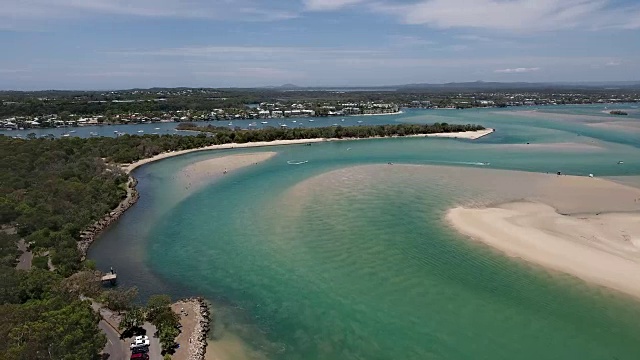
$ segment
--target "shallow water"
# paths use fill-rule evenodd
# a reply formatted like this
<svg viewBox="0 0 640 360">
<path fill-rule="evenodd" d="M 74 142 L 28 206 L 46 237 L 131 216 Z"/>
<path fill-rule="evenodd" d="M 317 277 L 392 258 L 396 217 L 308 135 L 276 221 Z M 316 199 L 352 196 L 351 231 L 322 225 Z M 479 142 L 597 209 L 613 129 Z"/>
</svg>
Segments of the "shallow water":
<svg viewBox="0 0 640 360">
<path fill-rule="evenodd" d="M 394 121 L 421 122 L 477 123 L 498 129 L 493 135 L 474 141 L 447 139 L 381 139 L 190 154 L 157 162 L 136 170 L 142 199 L 93 246 L 90 255 L 103 268 L 116 267 L 125 285 L 138 285 L 143 296 L 162 291 L 177 297 L 201 293 L 214 302 L 217 316 L 214 337 L 232 336 L 244 340 L 248 356 L 287 359 L 635 359 L 640 352 L 640 302 L 559 273 L 552 273 L 507 257 L 465 239 L 446 226 L 441 217 L 446 209 L 461 203 L 483 203 L 527 196 L 527 184 L 508 185 L 490 169 L 502 169 L 616 177 L 618 181 L 635 184 L 640 173 L 640 138 L 629 133 L 592 128 L 580 122 L 526 117 L 492 111 L 442 111 L 413 111 L 393 117 Z M 176 173 L 188 165 L 211 157 L 254 151 L 276 151 L 280 154 L 267 162 L 235 172 L 194 194 L 177 185 Z M 400 171 L 390 165 L 372 168 L 352 166 L 392 162 L 449 166 L 440 170 Z M 554 107 L 560 114 L 599 115 L 604 106 Z M 599 146 L 587 151 L 581 148 L 509 146 L 529 142 L 533 144 L 575 143 Z M 486 169 L 481 176 L 459 171 L 459 167 Z M 309 162 L 289 166 L 290 160 Z"/>
</svg>

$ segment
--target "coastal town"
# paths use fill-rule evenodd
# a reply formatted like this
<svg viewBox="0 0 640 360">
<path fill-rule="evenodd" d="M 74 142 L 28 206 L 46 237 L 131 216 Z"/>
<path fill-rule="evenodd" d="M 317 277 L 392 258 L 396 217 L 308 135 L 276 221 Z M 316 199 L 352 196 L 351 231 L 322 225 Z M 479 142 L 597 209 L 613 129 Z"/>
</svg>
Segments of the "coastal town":
<svg viewBox="0 0 640 360">
<path fill-rule="evenodd" d="M 546 92 L 529 90 L 525 91 L 462 92 L 450 93 L 416 91 L 359 91 L 349 92 L 345 91 L 255 90 L 237 91 L 209 89 L 150 89 L 101 92 L 0 92 L 0 130 L 14 130 L 124 124 L 205 121 L 229 121 L 243 119 L 261 120 L 306 117 L 335 117 L 396 114 L 403 108 L 443 109 L 493 108 L 532 106 L 547 106 L 573 104 L 591 104 L 640 102 L 640 93 L 631 90 Z"/>
</svg>

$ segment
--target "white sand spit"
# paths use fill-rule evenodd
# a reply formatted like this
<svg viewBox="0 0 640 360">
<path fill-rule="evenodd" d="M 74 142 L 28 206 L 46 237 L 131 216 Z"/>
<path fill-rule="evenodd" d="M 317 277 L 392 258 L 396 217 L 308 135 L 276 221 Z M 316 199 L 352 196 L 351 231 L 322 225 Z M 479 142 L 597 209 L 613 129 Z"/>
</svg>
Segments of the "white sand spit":
<svg viewBox="0 0 640 360">
<path fill-rule="evenodd" d="M 596 215 L 579 215 L 569 216 L 558 214 L 553 207 L 541 203 L 523 202 L 515 202 L 488 208 L 476 209 L 457 207 L 447 212 L 447 220 L 460 232 L 508 254 L 552 269 L 570 274 L 587 281 L 621 291 L 640 299 L 640 213 L 612 213 Z"/>
<path fill-rule="evenodd" d="M 324 142 L 331 141 L 343 141 L 360 140 L 352 138 L 333 138 L 329 139 L 323 138 L 315 138 L 314 139 L 280 140 L 265 142 L 233 143 L 217 145 L 213 145 L 205 147 L 171 152 L 162 153 L 147 159 L 143 159 L 127 165 L 123 165 L 123 170 L 128 173 L 145 164 L 171 157 L 199 151 L 227 149 L 242 148 L 249 148 L 271 146 L 293 145 Z M 483 130 L 454 133 L 442 133 L 423 135 L 414 135 L 417 137 L 443 137 L 467 139 L 477 139 L 492 133 L 495 129 L 487 129 Z"/>
</svg>

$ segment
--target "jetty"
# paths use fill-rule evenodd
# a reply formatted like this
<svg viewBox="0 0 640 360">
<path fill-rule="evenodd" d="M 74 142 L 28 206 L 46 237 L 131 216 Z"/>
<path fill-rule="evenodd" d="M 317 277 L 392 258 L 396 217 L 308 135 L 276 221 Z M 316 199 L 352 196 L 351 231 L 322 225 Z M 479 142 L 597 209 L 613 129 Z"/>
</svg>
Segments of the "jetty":
<svg viewBox="0 0 640 360">
<path fill-rule="evenodd" d="M 117 275 L 114 269 L 112 268 L 111 268 L 109 273 L 101 277 L 101 281 L 103 284 L 107 283 L 111 285 L 115 285 L 117 281 Z"/>
</svg>

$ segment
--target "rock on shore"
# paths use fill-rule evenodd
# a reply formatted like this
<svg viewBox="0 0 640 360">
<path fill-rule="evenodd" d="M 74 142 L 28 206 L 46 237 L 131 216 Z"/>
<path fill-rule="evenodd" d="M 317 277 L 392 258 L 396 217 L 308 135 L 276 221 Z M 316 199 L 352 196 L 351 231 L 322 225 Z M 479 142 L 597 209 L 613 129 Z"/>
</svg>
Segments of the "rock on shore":
<svg viewBox="0 0 640 360">
<path fill-rule="evenodd" d="M 185 309 L 185 311 L 194 316 L 195 324 L 191 334 L 186 334 L 189 340 L 188 355 L 185 359 L 192 360 L 204 360 L 207 344 L 207 337 L 210 327 L 210 313 L 209 306 L 203 297 L 196 297 L 179 301 L 175 305 Z"/>
<path fill-rule="evenodd" d="M 128 209 L 139 200 L 139 194 L 135 187 L 137 184 L 137 179 L 130 177 L 127 186 L 127 195 L 116 208 L 93 224 L 89 226 L 80 233 L 80 239 L 77 245 L 83 261 L 86 257 L 87 251 L 92 243 L 100 233 L 118 219 Z"/>
</svg>

